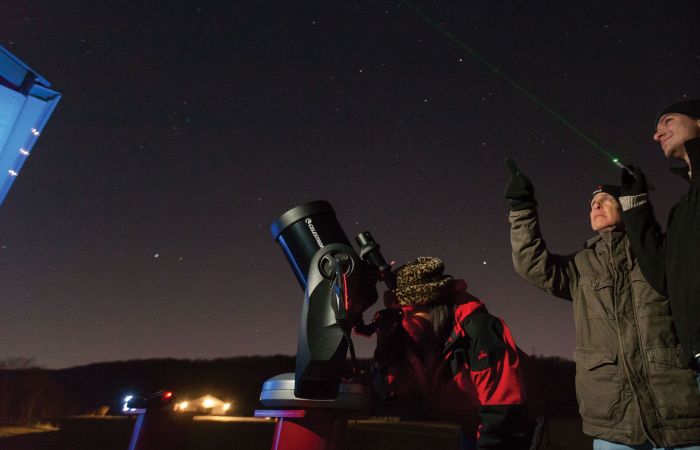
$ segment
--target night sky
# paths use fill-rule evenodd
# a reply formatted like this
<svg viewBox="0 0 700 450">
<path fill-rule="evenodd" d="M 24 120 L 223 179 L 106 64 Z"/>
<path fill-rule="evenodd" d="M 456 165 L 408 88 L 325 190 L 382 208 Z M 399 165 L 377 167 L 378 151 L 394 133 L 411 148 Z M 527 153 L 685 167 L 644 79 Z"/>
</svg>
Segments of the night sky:
<svg viewBox="0 0 700 450">
<path fill-rule="evenodd" d="M 101 361 L 156 357 L 209 358 L 259 354 L 294 354 L 303 294 L 268 226 L 292 206 L 318 199 L 330 200 L 349 238 L 369 229 L 387 258 L 400 264 L 422 254 L 442 257 L 449 273 L 467 280 L 469 289 L 509 324 L 519 345 L 529 353 L 570 357 L 574 347 L 572 305 L 536 290 L 512 270 L 504 189 L 508 178 L 504 158 L 511 155 L 535 184 L 544 235 L 553 252 L 575 253 L 592 234 L 588 217 L 588 194 L 598 182 L 618 182 L 619 170 L 601 153 L 447 36 L 452 35 L 596 142 L 628 163 L 640 164 L 657 190 L 651 194 L 661 221 L 686 186 L 665 170 L 670 165 L 651 138 L 656 110 L 670 102 L 700 96 L 699 2 L 586 1 L 582 2 L 482 1 L 413 2 L 435 25 L 400 1 L 186 1 L 4 0 L 0 12 L 0 43 L 50 81 L 63 97 L 0 210 L 0 358 L 28 356 L 44 367 L 59 368 Z M 357 336 L 360 356 L 370 356 L 374 342 Z"/>
</svg>

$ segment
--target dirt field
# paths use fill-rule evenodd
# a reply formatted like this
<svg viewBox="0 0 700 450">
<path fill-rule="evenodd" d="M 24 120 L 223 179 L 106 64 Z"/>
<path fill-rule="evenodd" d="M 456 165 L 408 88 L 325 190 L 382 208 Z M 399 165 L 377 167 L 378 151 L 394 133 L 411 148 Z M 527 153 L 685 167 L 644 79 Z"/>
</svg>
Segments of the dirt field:
<svg viewBox="0 0 700 450">
<path fill-rule="evenodd" d="M 58 428 L 47 424 L 40 424 L 33 426 L 6 426 L 0 427 L 0 438 L 4 438 L 28 434 L 33 433 L 39 433 L 53 431 L 58 431 Z"/>
<path fill-rule="evenodd" d="M 121 417 L 110 419 L 93 419 L 79 418 L 61 420 L 59 431 L 36 433 L 0 438 L 0 450 L 127 450 L 133 422 L 127 418 Z M 458 449 L 458 432 L 455 425 L 440 423 L 412 422 L 401 422 L 377 420 L 360 420 L 349 424 L 349 450 L 393 450 Z M 188 440 L 187 450 L 270 450 L 275 422 L 269 420 L 244 418 L 236 421 L 194 421 Z M 552 419 L 539 449 L 544 450 L 588 450 L 592 448 L 591 439 L 581 434 L 579 421 L 571 419 Z"/>
</svg>

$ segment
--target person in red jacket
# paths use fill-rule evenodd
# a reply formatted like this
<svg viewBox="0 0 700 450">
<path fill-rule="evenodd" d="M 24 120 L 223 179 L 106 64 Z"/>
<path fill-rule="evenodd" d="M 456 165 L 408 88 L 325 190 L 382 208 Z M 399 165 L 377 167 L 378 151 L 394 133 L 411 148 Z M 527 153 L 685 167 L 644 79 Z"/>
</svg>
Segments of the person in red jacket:
<svg viewBox="0 0 700 450">
<path fill-rule="evenodd" d="M 418 257 L 395 271 L 397 286 L 393 291 L 386 291 L 384 298 L 386 309 L 378 312 L 375 318 L 378 328 L 378 342 L 374 357 L 386 378 L 386 398 L 394 402 L 397 412 L 404 417 L 459 422 L 462 430 L 461 449 L 526 449 L 532 446 L 532 424 L 526 419 L 521 370 L 521 357 L 510 331 L 502 319 L 489 314 L 484 303 L 468 292 L 466 282 L 444 274 L 444 265 L 440 259 L 433 257 Z"/>
</svg>

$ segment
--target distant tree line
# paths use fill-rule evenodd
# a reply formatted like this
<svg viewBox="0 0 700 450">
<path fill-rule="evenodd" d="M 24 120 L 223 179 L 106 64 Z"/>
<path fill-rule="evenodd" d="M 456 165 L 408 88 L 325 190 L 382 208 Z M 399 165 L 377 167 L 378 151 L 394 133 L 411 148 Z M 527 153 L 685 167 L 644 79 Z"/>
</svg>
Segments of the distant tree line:
<svg viewBox="0 0 700 450">
<path fill-rule="evenodd" d="M 294 370 L 294 356 L 277 356 L 255 356 L 208 360 L 153 359 L 100 363 L 66 369 L 52 370 L 33 367 L 31 360 L 23 359 L 0 361 L 0 420 L 7 422 L 26 422 L 34 420 L 95 413 L 105 406 L 109 407 L 110 414 L 119 414 L 125 395 L 146 395 L 163 389 L 173 391 L 178 400 L 192 399 L 208 394 L 233 403 L 232 415 L 251 416 L 254 410 L 260 408 L 259 397 L 263 382 L 273 376 Z M 530 387 L 530 399 L 550 416 L 574 417 L 578 414 L 574 389 L 574 362 L 556 357 L 532 357 L 525 366 Z M 371 360 L 360 360 L 361 370 L 369 372 Z M 381 407 L 375 413 L 382 414 Z"/>
</svg>

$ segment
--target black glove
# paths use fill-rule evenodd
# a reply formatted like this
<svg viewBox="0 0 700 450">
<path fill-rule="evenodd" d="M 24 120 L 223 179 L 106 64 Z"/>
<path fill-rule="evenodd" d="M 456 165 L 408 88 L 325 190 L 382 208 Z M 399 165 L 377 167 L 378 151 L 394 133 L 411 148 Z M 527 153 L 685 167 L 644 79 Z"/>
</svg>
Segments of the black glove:
<svg viewBox="0 0 700 450">
<path fill-rule="evenodd" d="M 511 175 L 511 177 L 505 191 L 505 197 L 509 205 L 511 211 L 516 211 L 533 208 L 537 206 L 534 194 L 534 187 L 531 182 L 519 169 L 514 161 L 510 158 L 506 158 L 506 162 Z"/>
<path fill-rule="evenodd" d="M 648 187 L 645 175 L 639 167 L 632 166 L 627 166 L 633 173 L 632 175 L 627 169 L 622 169 L 621 176 L 621 181 L 620 196 L 634 196 L 648 193 Z"/>
<path fill-rule="evenodd" d="M 401 308 L 387 308 L 376 312 L 374 316 L 373 321 L 377 330 L 377 342 L 374 354 L 374 359 L 380 366 L 385 368 L 389 366 L 398 364 L 405 359 L 405 352 L 408 336 L 402 324 L 403 312 Z"/>
</svg>

